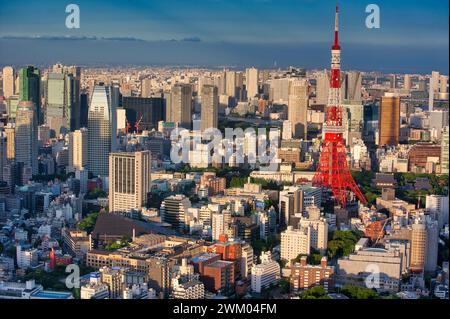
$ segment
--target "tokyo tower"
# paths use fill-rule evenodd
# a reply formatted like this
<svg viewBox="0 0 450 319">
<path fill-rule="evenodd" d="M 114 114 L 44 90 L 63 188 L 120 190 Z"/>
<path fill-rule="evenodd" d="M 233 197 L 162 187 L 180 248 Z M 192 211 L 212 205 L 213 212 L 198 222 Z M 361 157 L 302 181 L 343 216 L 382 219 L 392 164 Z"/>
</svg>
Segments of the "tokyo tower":
<svg viewBox="0 0 450 319">
<path fill-rule="evenodd" d="M 354 193 L 363 204 L 367 202 L 350 173 L 346 157 L 346 147 L 344 141 L 343 112 L 343 108 L 341 104 L 341 70 L 340 63 L 341 49 L 339 43 L 338 3 L 336 3 L 334 42 L 332 48 L 331 74 L 329 95 L 326 110 L 326 119 L 323 128 L 323 135 L 322 149 L 317 169 L 313 179 L 313 183 L 320 186 L 330 188 L 337 202 L 343 207 L 345 207 L 348 199 L 348 189 Z"/>
</svg>

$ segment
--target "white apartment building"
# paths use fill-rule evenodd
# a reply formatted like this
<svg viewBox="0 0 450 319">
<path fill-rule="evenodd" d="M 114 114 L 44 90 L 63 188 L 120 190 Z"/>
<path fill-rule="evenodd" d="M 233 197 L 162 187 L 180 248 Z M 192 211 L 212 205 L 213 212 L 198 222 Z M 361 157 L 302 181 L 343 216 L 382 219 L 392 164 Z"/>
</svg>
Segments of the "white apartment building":
<svg viewBox="0 0 450 319">
<path fill-rule="evenodd" d="M 438 222 L 439 229 L 442 229 L 444 225 L 449 224 L 449 196 L 433 195 L 426 195 L 426 210 L 430 212 Z"/>
<path fill-rule="evenodd" d="M 22 269 L 26 269 L 32 267 L 37 266 L 38 262 L 38 250 L 36 249 L 24 249 L 19 244 L 16 248 L 17 263 L 18 267 Z"/>
<path fill-rule="evenodd" d="M 270 286 L 270 284 L 275 284 L 279 280 L 280 274 L 280 265 L 276 261 L 272 260 L 270 252 L 263 252 L 261 256 L 261 264 L 253 265 L 251 272 L 251 290 L 257 293 L 261 293 L 262 289 Z"/>
<path fill-rule="evenodd" d="M 288 226 L 287 230 L 281 233 L 281 258 L 289 262 L 290 263 L 292 259 L 294 259 L 300 254 L 309 254 L 311 245 L 310 241 L 311 235 L 311 227 L 303 227 L 295 230 L 293 226 Z"/>
</svg>

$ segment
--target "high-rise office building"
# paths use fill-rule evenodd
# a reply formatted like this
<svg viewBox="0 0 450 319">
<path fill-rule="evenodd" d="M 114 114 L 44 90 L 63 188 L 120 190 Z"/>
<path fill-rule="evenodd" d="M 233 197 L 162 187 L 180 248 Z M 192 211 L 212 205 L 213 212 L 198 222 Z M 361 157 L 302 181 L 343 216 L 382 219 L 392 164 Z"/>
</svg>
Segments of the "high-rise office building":
<svg viewBox="0 0 450 319">
<path fill-rule="evenodd" d="M 80 128 L 81 127 L 85 127 L 80 125 L 81 117 L 80 119 L 81 113 L 81 101 L 80 97 L 81 93 L 81 67 L 75 66 L 62 66 L 62 72 L 67 76 L 71 76 L 73 83 L 71 87 L 71 97 L 73 100 L 73 104 L 71 109 L 70 118 L 70 128 L 72 131 Z"/>
<path fill-rule="evenodd" d="M 151 157 L 149 151 L 141 151 L 132 153 L 125 152 L 121 153 L 111 153 L 109 157 L 109 208 L 110 212 L 128 212 L 133 209 L 137 210 L 144 206 L 147 202 L 147 194 L 150 190 Z"/>
<path fill-rule="evenodd" d="M 187 129 L 191 129 L 192 123 L 192 89 L 191 85 L 187 84 L 175 84 L 172 88 L 170 93 L 165 93 L 166 103 L 166 120 L 169 122 L 179 123 L 179 126 Z"/>
<path fill-rule="evenodd" d="M 135 125 L 140 119 L 139 127 L 139 131 L 157 129 L 159 121 L 163 121 L 165 118 L 164 106 L 164 102 L 162 98 L 150 97 L 122 97 L 122 105 L 126 112 L 126 118 L 130 124 L 132 129 Z"/>
<path fill-rule="evenodd" d="M 141 97 L 146 98 L 151 97 L 151 94 L 152 80 L 150 77 L 146 77 L 141 80 Z"/>
<path fill-rule="evenodd" d="M 330 85 L 330 80 L 327 71 L 322 71 L 324 72 L 319 73 L 316 79 L 316 104 L 325 105 L 327 105 L 328 101 L 328 93 Z"/>
<path fill-rule="evenodd" d="M 407 91 L 411 90 L 411 76 L 409 74 L 405 74 L 404 79 L 404 90 L 409 90 Z"/>
<path fill-rule="evenodd" d="M 397 87 L 397 76 L 394 74 L 390 76 L 390 88 L 392 89 L 396 89 Z"/>
<path fill-rule="evenodd" d="M 419 219 L 416 219 L 415 223 L 412 225 L 411 238 L 411 250 L 410 269 L 411 271 L 420 273 L 424 271 L 427 272 L 433 272 L 436 270 L 439 238 L 438 221 L 433 220 L 430 216 L 423 216 Z"/>
<path fill-rule="evenodd" d="M 439 72 L 435 71 L 433 71 L 429 82 L 429 111 L 432 111 L 434 107 L 434 99 L 438 96 L 436 96 L 439 92 L 439 86 L 440 76 Z"/>
<path fill-rule="evenodd" d="M 110 88 L 102 84 L 95 86 L 93 92 L 89 108 L 88 121 L 88 168 L 94 175 L 107 176 L 109 175 L 109 164 L 108 166 L 109 153 L 115 151 L 116 147 L 116 114 L 115 109 L 111 103 Z"/>
<path fill-rule="evenodd" d="M 82 129 L 69 133 L 69 168 L 76 170 L 80 170 L 87 167 L 88 161 L 88 132 L 86 128 L 80 128 Z"/>
<path fill-rule="evenodd" d="M 253 67 L 251 68 L 246 69 L 246 85 L 247 95 L 248 99 L 252 98 L 258 95 L 258 86 L 259 74 L 259 70 Z"/>
<path fill-rule="evenodd" d="M 87 128 L 88 126 L 88 116 L 89 108 L 88 97 L 88 93 L 86 92 L 82 92 L 80 95 L 80 116 L 79 114 L 80 122 L 80 128 L 84 127 Z"/>
<path fill-rule="evenodd" d="M 76 126 L 77 118 L 79 119 L 79 112 L 77 112 L 75 105 L 75 82 L 74 78 L 71 74 L 59 73 L 50 73 L 46 76 L 45 87 L 45 122 L 56 135 L 57 136 L 61 133 L 66 133 L 71 130 L 74 130 Z"/>
<path fill-rule="evenodd" d="M 0 168 L 1 166 L 0 173 L 0 181 L 3 181 L 3 167 L 6 165 L 7 161 L 7 138 L 5 133 L 3 132 L 5 131 L 0 130 Z"/>
<path fill-rule="evenodd" d="M 449 223 L 449 197 L 441 195 L 426 195 L 426 209 L 438 222 L 439 229 L 442 229 L 444 225 Z"/>
<path fill-rule="evenodd" d="M 393 94 L 386 93 L 385 96 L 381 97 L 379 111 L 379 145 L 398 145 L 399 141 L 400 127 L 400 97 Z"/>
<path fill-rule="evenodd" d="M 20 101 L 32 101 L 35 105 L 37 117 L 37 121 L 38 125 L 43 124 L 43 117 L 41 108 L 40 81 L 40 70 L 32 66 L 28 66 L 19 70 L 19 80 L 20 92 L 19 97 Z"/>
<path fill-rule="evenodd" d="M 362 74 L 359 72 L 347 72 L 345 75 L 345 94 L 342 98 L 347 101 L 357 102 L 361 102 L 362 98 Z"/>
<path fill-rule="evenodd" d="M 7 160 L 14 160 L 15 156 L 15 136 L 16 132 L 15 131 L 15 127 L 12 123 L 8 123 L 8 124 L 4 129 L 7 141 L 7 152 L 6 157 L 7 155 Z"/>
<path fill-rule="evenodd" d="M 3 95 L 5 98 L 9 98 L 10 96 L 14 95 L 15 79 L 14 69 L 11 66 L 7 66 L 3 68 Z"/>
<path fill-rule="evenodd" d="M 219 106 L 218 90 L 216 86 L 210 85 L 204 85 L 201 89 L 201 131 L 203 132 L 207 129 L 214 128 L 218 128 L 218 104 Z"/>
<path fill-rule="evenodd" d="M 308 81 L 305 79 L 298 79 L 290 82 L 289 91 L 288 114 L 288 119 L 292 124 L 292 130 L 294 138 L 301 138 L 306 139 L 307 135 L 307 114 L 309 97 L 308 92 L 309 90 L 308 85 Z"/>
<path fill-rule="evenodd" d="M 238 100 L 242 100 L 243 96 L 243 76 L 242 72 L 230 71 L 226 71 L 226 75 L 225 77 L 226 81 L 225 90 L 226 95 L 227 95 L 234 98 Z"/>
<path fill-rule="evenodd" d="M 225 77 L 226 81 L 225 90 L 226 95 L 233 97 L 237 96 L 236 95 L 236 86 L 237 88 L 236 79 L 236 72 L 234 71 L 226 71 L 225 74 L 226 75 Z"/>
<path fill-rule="evenodd" d="M 449 126 L 447 126 L 443 129 L 442 133 L 441 138 L 441 174 L 449 174 Z"/>
<path fill-rule="evenodd" d="M 32 168 L 31 169 L 33 175 L 38 174 L 38 128 L 36 107 L 33 101 L 21 101 L 18 106 L 16 118 L 15 143 L 15 158 L 16 162 L 23 163 L 24 167 Z"/>
</svg>

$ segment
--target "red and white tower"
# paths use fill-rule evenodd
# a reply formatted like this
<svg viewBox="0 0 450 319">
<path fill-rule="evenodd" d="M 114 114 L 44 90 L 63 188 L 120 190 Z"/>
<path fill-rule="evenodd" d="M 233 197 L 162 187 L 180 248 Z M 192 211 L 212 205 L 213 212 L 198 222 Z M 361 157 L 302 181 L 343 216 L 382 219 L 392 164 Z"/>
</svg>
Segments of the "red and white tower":
<svg viewBox="0 0 450 319">
<path fill-rule="evenodd" d="M 326 112 L 326 120 L 323 126 L 323 138 L 321 155 L 316 173 L 313 180 L 314 184 L 330 188 L 337 202 L 343 207 L 345 207 L 348 199 L 348 189 L 354 193 L 362 202 L 367 203 L 367 202 L 350 173 L 346 157 L 346 149 L 344 141 L 343 112 L 343 108 L 341 104 L 341 68 L 340 63 L 341 49 L 339 43 L 338 3 L 336 6 L 334 41 L 331 52 L 332 54 L 330 87 Z"/>
</svg>

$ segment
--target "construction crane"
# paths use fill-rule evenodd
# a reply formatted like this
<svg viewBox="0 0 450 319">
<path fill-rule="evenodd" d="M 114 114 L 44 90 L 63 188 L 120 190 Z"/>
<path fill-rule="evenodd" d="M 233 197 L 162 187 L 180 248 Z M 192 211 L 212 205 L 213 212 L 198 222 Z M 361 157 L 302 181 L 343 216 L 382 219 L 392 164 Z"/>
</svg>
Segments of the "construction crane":
<svg viewBox="0 0 450 319">
<path fill-rule="evenodd" d="M 139 134 L 139 126 L 143 118 L 143 114 L 135 124 L 134 127 L 136 130 L 136 134 Z"/>
<path fill-rule="evenodd" d="M 127 118 L 126 120 L 126 124 L 125 133 L 128 134 L 129 132 L 130 127 L 131 129 L 131 124 L 129 122 Z"/>
<path fill-rule="evenodd" d="M 385 229 L 389 221 L 393 219 L 393 217 L 390 217 L 385 220 L 380 233 L 377 238 L 377 239 L 374 244 L 373 246 L 376 246 L 382 237 Z"/>
</svg>

